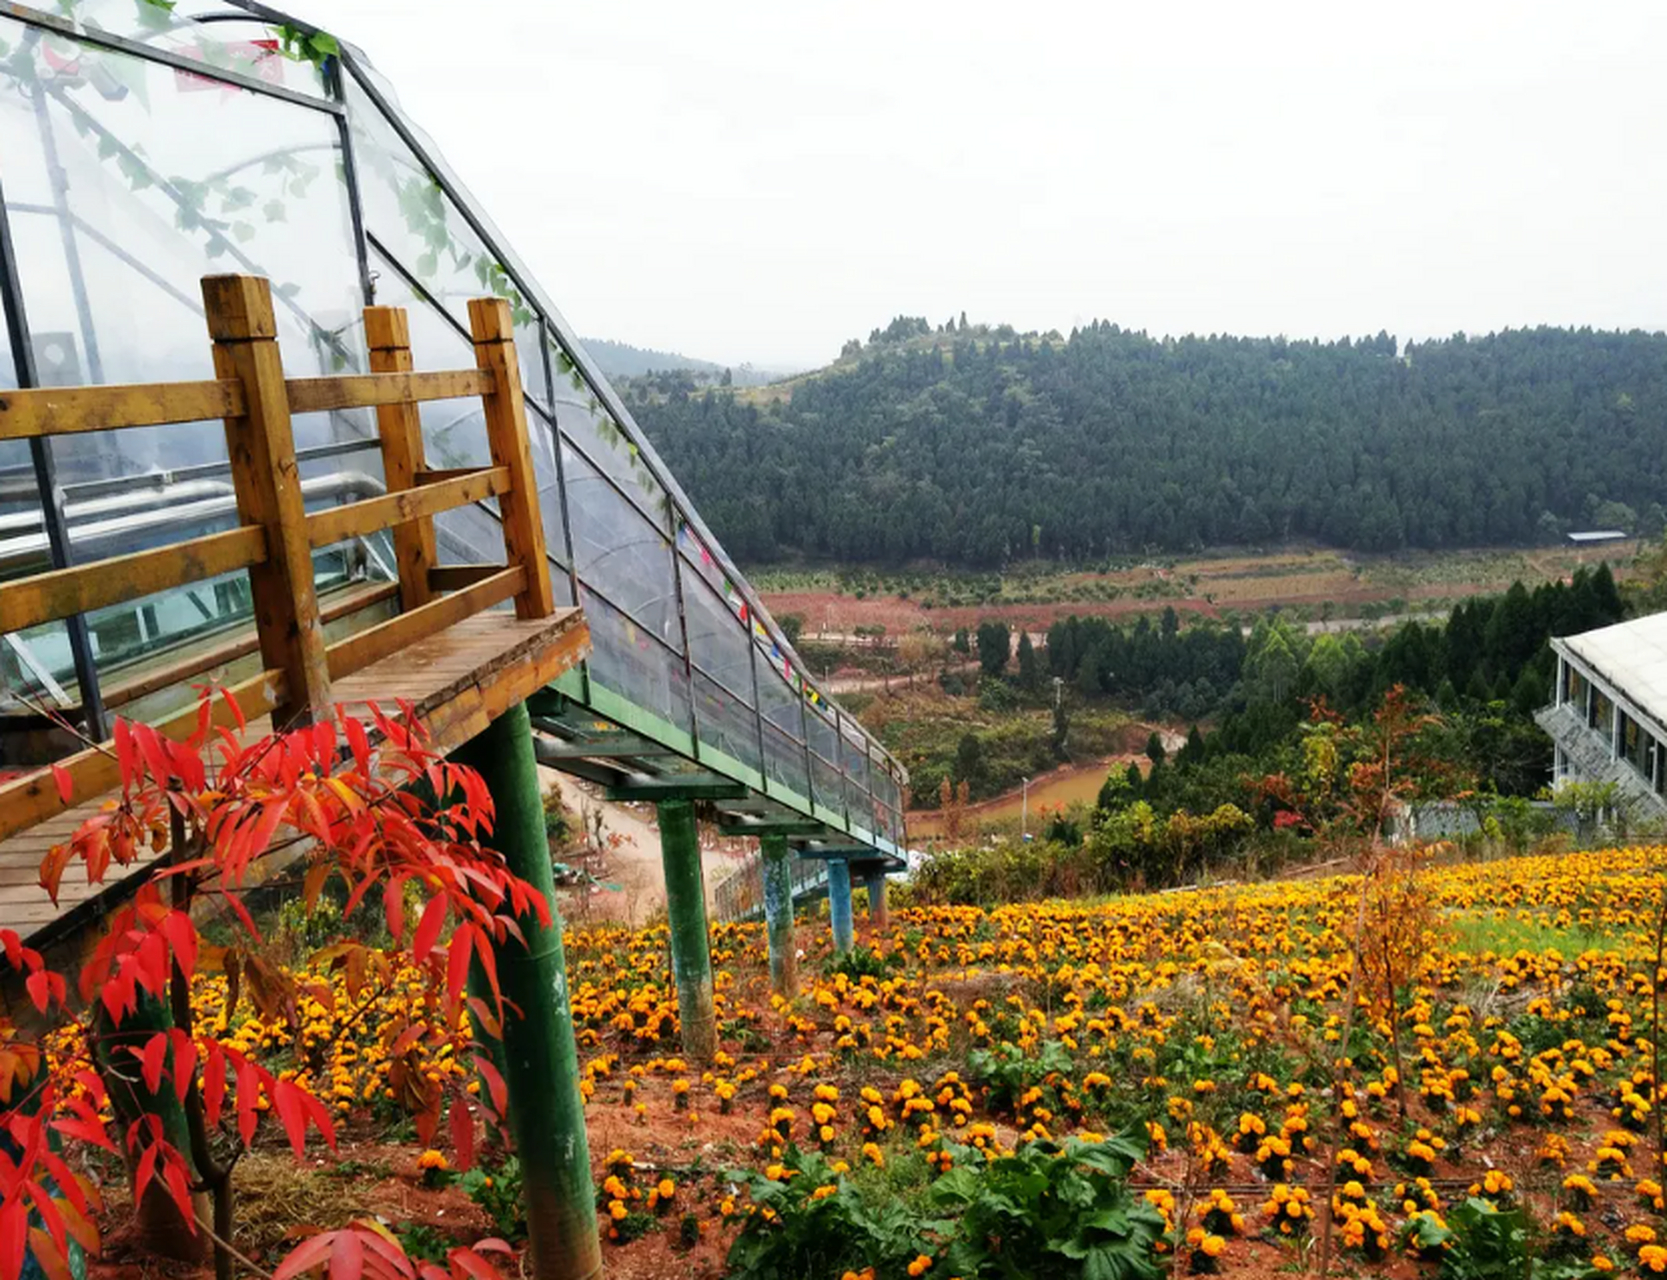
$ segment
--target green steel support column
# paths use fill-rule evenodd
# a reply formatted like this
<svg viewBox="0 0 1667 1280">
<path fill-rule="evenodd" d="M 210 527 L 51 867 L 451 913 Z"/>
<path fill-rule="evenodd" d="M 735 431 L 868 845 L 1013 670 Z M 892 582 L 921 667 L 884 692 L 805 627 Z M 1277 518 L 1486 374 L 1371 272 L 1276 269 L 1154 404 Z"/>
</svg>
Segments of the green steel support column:
<svg viewBox="0 0 1667 1280">
<path fill-rule="evenodd" d="M 832 933 L 836 953 L 846 953 L 852 950 L 854 943 L 854 933 L 851 880 L 849 865 L 844 857 L 833 857 L 828 859 L 828 890 Z"/>
<path fill-rule="evenodd" d="M 511 870 L 546 896 L 553 922 L 545 928 L 529 913 L 518 918 L 527 947 L 511 938 L 498 949 L 497 968 L 504 999 L 521 1009 L 521 1016 L 506 1008 L 500 1054 L 508 1095 L 508 1120 L 521 1163 L 533 1276 L 541 1280 L 589 1280 L 602 1274 L 602 1262 L 577 1053 L 569 1002 L 562 937 L 529 718 L 525 705 L 515 705 L 455 753 L 454 759 L 479 771 L 496 803 L 496 824 L 492 844 L 503 854 Z"/>
<path fill-rule="evenodd" d="M 669 799 L 657 803 L 670 932 L 670 951 L 678 998 L 682 1043 L 685 1055 L 699 1062 L 711 1061 L 716 1049 L 716 1029 L 708 928 L 698 833 L 691 800 Z"/>
<path fill-rule="evenodd" d="M 786 836 L 766 835 L 760 838 L 762 859 L 764 908 L 767 926 L 769 965 L 772 989 L 784 999 L 791 1000 L 797 993 L 791 856 Z"/>
<path fill-rule="evenodd" d="M 866 873 L 865 884 L 868 893 L 870 922 L 874 929 L 883 930 L 889 926 L 889 917 L 887 895 L 887 879 L 883 870 L 876 870 Z"/>
</svg>

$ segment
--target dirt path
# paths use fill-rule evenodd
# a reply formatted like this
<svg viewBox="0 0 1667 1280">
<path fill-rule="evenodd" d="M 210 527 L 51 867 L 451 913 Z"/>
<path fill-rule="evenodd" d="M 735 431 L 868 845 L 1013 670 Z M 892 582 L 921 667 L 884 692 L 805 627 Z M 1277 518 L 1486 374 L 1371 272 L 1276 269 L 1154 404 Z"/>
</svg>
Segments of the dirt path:
<svg viewBox="0 0 1667 1280">
<path fill-rule="evenodd" d="M 593 874 L 617 888 L 593 888 L 582 903 L 569 898 L 564 908 L 574 920 L 617 920 L 640 926 L 665 908 L 665 890 L 658 829 L 646 816 L 652 807 L 619 805 L 602 800 L 595 789 L 559 771 L 540 768 L 541 782 L 546 789 L 557 786 L 567 807 L 589 831 L 600 815 L 603 858 Z M 714 886 L 739 866 L 745 842 L 717 840 L 703 832 L 703 867 L 708 906 L 712 906 Z"/>
</svg>

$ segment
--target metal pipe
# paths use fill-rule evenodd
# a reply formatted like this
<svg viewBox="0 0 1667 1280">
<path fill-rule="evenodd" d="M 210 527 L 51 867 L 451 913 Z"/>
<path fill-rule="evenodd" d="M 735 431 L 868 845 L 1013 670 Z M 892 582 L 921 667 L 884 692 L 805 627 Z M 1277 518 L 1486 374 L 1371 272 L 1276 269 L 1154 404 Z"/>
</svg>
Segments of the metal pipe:
<svg viewBox="0 0 1667 1280">
<path fill-rule="evenodd" d="M 530 910 L 517 917 L 526 945 L 511 938 L 497 948 L 497 971 L 506 1006 L 500 1057 L 508 1095 L 508 1119 L 520 1160 L 533 1275 L 558 1280 L 584 1280 L 601 1274 L 602 1264 L 578 1059 L 568 992 L 563 941 L 529 716 L 524 703 L 517 703 L 457 751 L 453 758 L 479 771 L 493 797 L 497 818 L 492 840 L 513 873 L 529 883 L 547 901 L 552 921 L 544 926 Z"/>
<path fill-rule="evenodd" d="M 230 483 L 198 480 L 137 493 L 118 495 L 70 505 L 66 512 L 79 520 L 67 533 L 75 551 L 89 560 L 142 548 L 142 535 L 216 523 L 236 516 L 236 496 Z M 26 512 L 0 517 L 0 532 L 15 531 L 11 537 L 0 539 L 0 577 L 15 576 L 13 571 L 37 564 L 48 549 L 47 533 L 37 532 L 42 520 L 36 513 Z M 383 482 L 362 472 L 339 472 L 303 480 L 301 487 L 306 499 L 352 499 L 383 494 Z"/>
<path fill-rule="evenodd" d="M 791 852 L 785 835 L 767 835 L 760 838 L 763 879 L 763 902 L 767 928 L 769 968 L 772 988 L 783 1000 L 792 1000 L 797 994 L 797 971 L 795 944 Z"/>
<path fill-rule="evenodd" d="M 677 991 L 683 1050 L 688 1057 L 700 1062 L 710 1062 L 716 1050 L 716 1028 L 708 927 L 698 832 L 691 801 L 671 798 L 657 803 L 670 935 L 669 946 Z"/>
<path fill-rule="evenodd" d="M 830 919 L 835 951 L 840 954 L 850 953 L 854 945 L 854 929 L 850 870 L 848 861 L 843 857 L 827 858 Z"/>
</svg>

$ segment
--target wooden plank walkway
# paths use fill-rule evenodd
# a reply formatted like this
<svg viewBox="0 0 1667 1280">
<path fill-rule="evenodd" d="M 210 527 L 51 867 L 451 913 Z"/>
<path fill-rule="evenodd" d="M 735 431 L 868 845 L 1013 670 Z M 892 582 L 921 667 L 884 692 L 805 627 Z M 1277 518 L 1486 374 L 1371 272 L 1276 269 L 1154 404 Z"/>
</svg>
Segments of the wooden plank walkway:
<svg viewBox="0 0 1667 1280">
<path fill-rule="evenodd" d="M 331 684 L 331 698 L 350 709 L 375 701 L 385 714 L 396 715 L 398 699 L 409 700 L 440 752 L 450 751 L 485 728 L 495 717 L 576 664 L 589 649 L 589 631 L 580 609 L 559 609 L 547 616 L 523 620 L 500 610 L 478 613 L 413 643 Z M 100 795 L 0 841 L 0 923 L 41 946 L 87 925 L 133 888 L 114 875 L 102 885 L 89 887 L 73 866 L 64 878 L 56 907 L 38 883 L 39 864 L 51 847 L 64 841 L 109 798 Z M 272 731 L 269 717 L 264 716 L 250 720 L 245 736 L 254 741 Z M 125 878 L 133 881 L 146 863 L 136 863 Z"/>
</svg>

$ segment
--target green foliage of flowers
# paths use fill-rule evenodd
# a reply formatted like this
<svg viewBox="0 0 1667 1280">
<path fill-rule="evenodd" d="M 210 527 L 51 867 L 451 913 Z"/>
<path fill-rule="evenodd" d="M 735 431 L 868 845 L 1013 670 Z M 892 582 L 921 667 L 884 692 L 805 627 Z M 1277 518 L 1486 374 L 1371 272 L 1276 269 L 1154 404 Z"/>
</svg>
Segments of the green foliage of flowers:
<svg viewBox="0 0 1667 1280">
<path fill-rule="evenodd" d="M 1129 1190 L 1126 1179 L 1143 1148 L 1125 1137 L 1100 1141 L 1035 1142 L 1010 1155 L 987 1161 L 969 1148 L 956 1148 L 956 1165 L 930 1185 L 923 1208 L 898 1198 L 875 1203 L 821 1156 L 789 1147 L 781 1165 L 763 1173 L 747 1170 L 730 1175 L 747 1189 L 755 1207 L 733 1244 L 727 1258 L 730 1273 L 745 1280 L 787 1280 L 871 1268 L 878 1278 L 924 1275 L 928 1268 L 969 1280 L 1028 1277 L 1044 1280 L 1151 1280 L 1161 1274 L 1156 1247 L 1165 1231 L 1163 1215 Z"/>
</svg>

